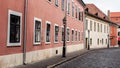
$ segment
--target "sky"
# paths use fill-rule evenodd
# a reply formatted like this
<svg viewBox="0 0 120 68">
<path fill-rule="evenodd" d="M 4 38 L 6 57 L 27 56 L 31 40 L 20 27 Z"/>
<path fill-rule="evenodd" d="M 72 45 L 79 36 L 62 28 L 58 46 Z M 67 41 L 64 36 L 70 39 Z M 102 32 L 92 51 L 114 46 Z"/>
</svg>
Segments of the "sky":
<svg viewBox="0 0 120 68">
<path fill-rule="evenodd" d="M 98 8 L 106 14 L 107 14 L 107 11 L 110 10 L 110 12 L 120 12 L 120 0 L 83 0 L 85 4 L 86 3 L 91 3 L 95 4 Z"/>
</svg>

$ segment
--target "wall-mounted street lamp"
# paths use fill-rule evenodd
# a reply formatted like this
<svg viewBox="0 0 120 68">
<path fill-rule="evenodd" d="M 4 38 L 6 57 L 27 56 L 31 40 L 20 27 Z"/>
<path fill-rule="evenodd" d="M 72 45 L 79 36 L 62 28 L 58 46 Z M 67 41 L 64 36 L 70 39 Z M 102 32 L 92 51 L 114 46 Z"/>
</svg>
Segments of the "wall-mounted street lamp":
<svg viewBox="0 0 120 68">
<path fill-rule="evenodd" d="M 107 35 L 108 37 L 108 43 L 107 48 L 109 48 L 109 42 L 110 38 L 109 40 L 109 34 Z"/>
<path fill-rule="evenodd" d="M 63 19 L 64 31 L 64 37 L 63 44 L 63 48 L 62 57 L 66 57 L 66 23 L 67 19 L 66 21 L 66 15 Z"/>
<path fill-rule="evenodd" d="M 88 50 L 90 50 L 90 30 L 88 30 Z"/>
</svg>

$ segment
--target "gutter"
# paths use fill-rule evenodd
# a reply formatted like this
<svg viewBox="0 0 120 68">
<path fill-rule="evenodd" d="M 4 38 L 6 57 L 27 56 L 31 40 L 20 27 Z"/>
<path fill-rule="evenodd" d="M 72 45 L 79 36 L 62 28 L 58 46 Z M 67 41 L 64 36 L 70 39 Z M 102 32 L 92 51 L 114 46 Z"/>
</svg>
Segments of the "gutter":
<svg viewBox="0 0 120 68">
<path fill-rule="evenodd" d="M 28 0 L 24 0 L 24 29 L 23 42 L 23 65 L 26 65 L 26 36 L 27 32 L 26 34 L 27 29 L 26 31 L 27 27 L 26 29 L 27 19 L 27 12 L 28 4 Z"/>
</svg>

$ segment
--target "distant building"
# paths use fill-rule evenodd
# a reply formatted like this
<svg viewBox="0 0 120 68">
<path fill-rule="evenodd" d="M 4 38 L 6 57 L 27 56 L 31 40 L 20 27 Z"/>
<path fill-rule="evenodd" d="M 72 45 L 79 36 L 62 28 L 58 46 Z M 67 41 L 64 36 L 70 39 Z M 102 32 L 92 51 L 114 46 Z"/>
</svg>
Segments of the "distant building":
<svg viewBox="0 0 120 68">
<path fill-rule="evenodd" d="M 106 46 L 110 45 L 109 40 L 110 24 L 110 22 L 108 17 L 98 8 L 93 4 L 86 4 L 85 12 L 85 16 L 86 22 L 85 23 L 85 27 L 86 31 L 85 29 L 86 35 L 85 34 L 86 41 L 85 39 L 86 44 L 86 48 L 88 48 L 88 41 L 90 45 L 90 48 L 99 48 L 108 47 Z M 90 33 L 87 32 L 90 31 Z M 90 35 L 90 40 L 89 38 Z"/>
<path fill-rule="evenodd" d="M 54 56 L 61 55 L 62 55 L 63 41 L 64 32 L 63 23 L 63 19 L 67 14 L 67 26 L 66 33 L 67 53 L 84 49 L 84 25 L 83 21 L 84 19 L 84 5 L 85 5 L 82 0 L 67 0 L 67 2 L 66 4 L 66 0 L 28 0 L 27 6 L 26 8 L 27 10 L 26 15 L 27 15 L 25 19 L 25 1 L 27 0 L 0 0 L 0 32 L 0 68 L 3 67 L 5 68 L 23 64 L 24 60 L 26 64 L 27 63 L 34 62 L 41 60 L 47 59 Z M 25 20 L 26 22 L 26 31 L 24 34 L 25 28 Z M 66 5 L 67 5 L 67 9 L 66 9 Z M 26 45 L 26 47 L 23 46 Z"/>
<path fill-rule="evenodd" d="M 120 27 L 119 29 L 120 21 L 120 12 L 112 12 L 108 11 L 108 16 L 109 16 L 111 21 L 114 22 L 111 26 L 110 29 L 111 29 L 110 33 L 111 37 L 110 35 L 111 39 L 111 46 L 115 46 L 118 45 L 118 41 L 116 40 L 118 40 L 118 36 L 120 36 Z"/>
</svg>

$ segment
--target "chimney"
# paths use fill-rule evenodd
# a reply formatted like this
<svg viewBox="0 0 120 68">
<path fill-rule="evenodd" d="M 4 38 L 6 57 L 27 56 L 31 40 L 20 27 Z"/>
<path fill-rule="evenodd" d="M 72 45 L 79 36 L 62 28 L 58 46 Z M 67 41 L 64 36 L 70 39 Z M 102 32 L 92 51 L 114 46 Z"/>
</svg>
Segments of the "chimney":
<svg viewBox="0 0 120 68">
<path fill-rule="evenodd" d="M 110 11 L 109 9 L 107 14 L 109 19 L 110 21 Z"/>
</svg>

